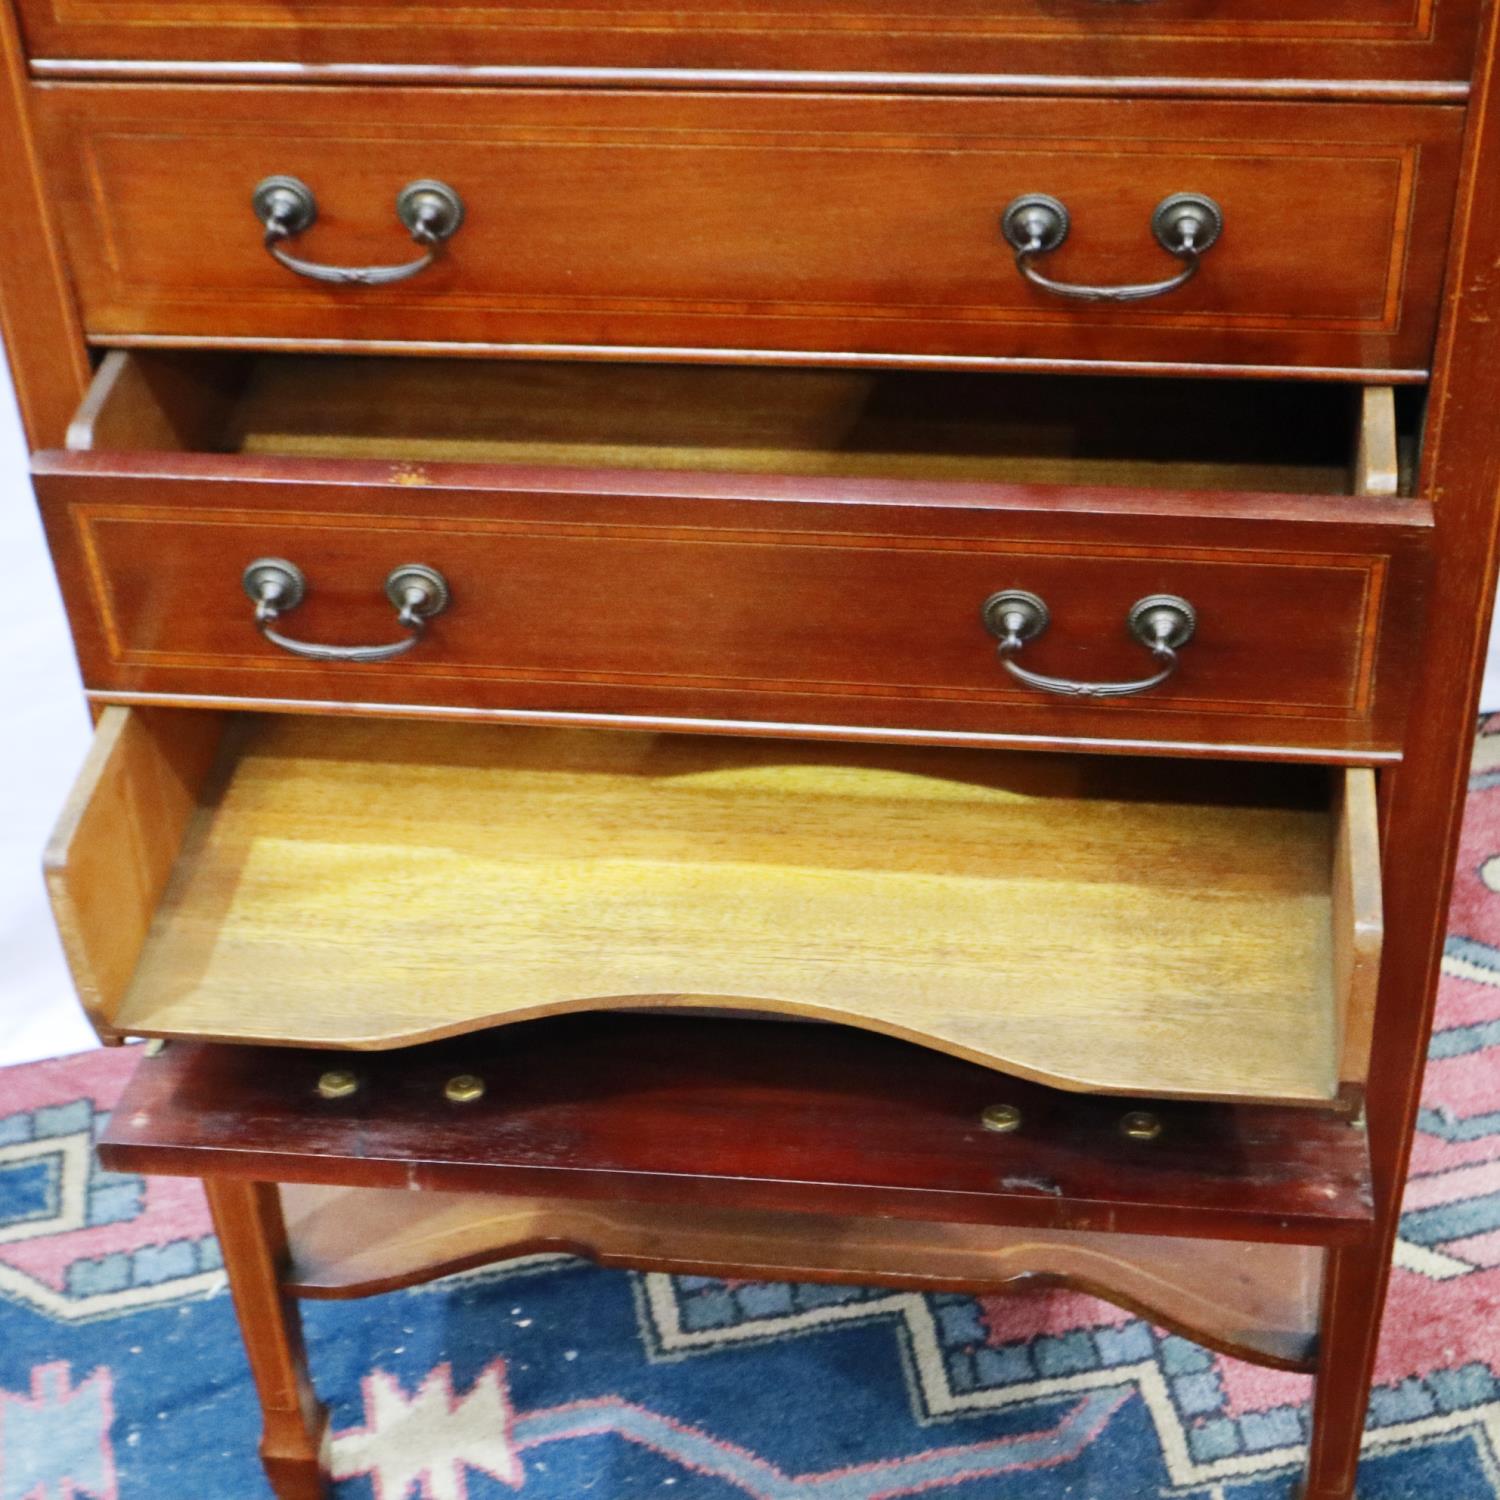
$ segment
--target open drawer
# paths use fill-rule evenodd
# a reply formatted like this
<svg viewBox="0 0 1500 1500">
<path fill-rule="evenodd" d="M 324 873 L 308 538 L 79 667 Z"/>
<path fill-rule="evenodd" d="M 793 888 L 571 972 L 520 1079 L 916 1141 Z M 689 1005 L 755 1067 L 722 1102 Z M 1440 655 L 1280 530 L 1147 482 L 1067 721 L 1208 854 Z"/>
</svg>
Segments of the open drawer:
<svg viewBox="0 0 1500 1500">
<path fill-rule="evenodd" d="M 266 356 L 246 359 L 113 353 L 107 358 L 65 450 L 36 457 L 37 487 L 89 689 L 101 701 L 355 706 L 515 718 L 1008 742 L 1112 741 L 1184 748 L 1213 744 L 1371 760 L 1398 754 L 1424 601 L 1431 508 L 1401 495 L 1418 413 L 1385 388 L 808 370 L 746 370 Z M 1197 619 L 1169 674 L 1142 635 L 1136 605 L 1160 595 L 1185 601 Z M 986 603 L 1015 590 L 1041 600 L 1051 619 L 998 656 L 1003 615 Z M 388 585 L 410 563 L 441 576 L 443 609 L 428 590 L 414 640 Z M 1079 693 L 1072 684 L 1132 684 L 1125 696 Z"/>
<path fill-rule="evenodd" d="M 47 857 L 50 888 L 76 981 L 100 1032 L 377 1050 L 558 1012 L 621 1007 L 725 1007 L 836 1021 L 881 1031 L 1065 1089 L 1170 1097 L 1325 1104 L 1363 1079 L 1382 927 L 1373 771 L 1362 769 L 794 743 L 751 739 L 110 708 Z"/>
</svg>

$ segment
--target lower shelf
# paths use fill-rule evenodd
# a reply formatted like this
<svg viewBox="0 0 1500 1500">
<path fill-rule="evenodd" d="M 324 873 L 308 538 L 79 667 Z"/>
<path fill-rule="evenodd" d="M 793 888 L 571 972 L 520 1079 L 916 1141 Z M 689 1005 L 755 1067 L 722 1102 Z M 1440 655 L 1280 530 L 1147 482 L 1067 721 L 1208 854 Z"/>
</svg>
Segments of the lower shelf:
<svg viewBox="0 0 1500 1500">
<path fill-rule="evenodd" d="M 281 1189 L 291 1252 L 285 1282 L 295 1295 L 312 1298 L 358 1297 L 412 1285 L 443 1274 L 529 1254 L 567 1252 L 608 1267 L 761 1280 L 830 1282 L 983 1294 L 1059 1283 L 1097 1295 L 1210 1347 L 1278 1368 L 1311 1371 L 1316 1358 L 1318 1312 L 1325 1252 L 1316 1248 L 1057 1230 L 1033 1230 L 696 1208 L 691 1212 L 646 1203 L 596 1202 L 290 1184 Z"/>
</svg>

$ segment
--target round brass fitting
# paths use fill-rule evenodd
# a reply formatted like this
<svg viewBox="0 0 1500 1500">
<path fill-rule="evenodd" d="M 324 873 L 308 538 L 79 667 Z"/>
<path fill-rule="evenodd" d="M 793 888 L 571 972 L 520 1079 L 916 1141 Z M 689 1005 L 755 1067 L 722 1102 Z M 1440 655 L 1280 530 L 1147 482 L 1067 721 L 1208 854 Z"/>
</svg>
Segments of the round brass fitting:
<svg viewBox="0 0 1500 1500">
<path fill-rule="evenodd" d="M 1020 1129 L 1023 1121 L 1022 1112 L 1015 1106 L 1007 1104 L 995 1104 L 987 1107 L 981 1113 L 981 1123 L 986 1130 L 998 1133 L 1011 1133 Z"/>
<path fill-rule="evenodd" d="M 1163 1130 L 1162 1123 L 1158 1116 L 1148 1111 L 1141 1110 L 1127 1112 L 1120 1120 L 1119 1126 L 1121 1133 L 1129 1139 L 1144 1142 L 1150 1142 L 1159 1138 Z"/>
<path fill-rule="evenodd" d="M 317 1084 L 317 1092 L 322 1099 L 333 1100 L 345 1098 L 355 1093 L 359 1087 L 359 1080 L 351 1070 L 335 1069 L 324 1072 L 319 1078 Z"/>
<path fill-rule="evenodd" d="M 487 1087 L 481 1078 L 470 1074 L 461 1074 L 449 1079 L 444 1088 L 445 1097 L 451 1102 L 461 1104 L 474 1102 L 482 1098 Z"/>
</svg>

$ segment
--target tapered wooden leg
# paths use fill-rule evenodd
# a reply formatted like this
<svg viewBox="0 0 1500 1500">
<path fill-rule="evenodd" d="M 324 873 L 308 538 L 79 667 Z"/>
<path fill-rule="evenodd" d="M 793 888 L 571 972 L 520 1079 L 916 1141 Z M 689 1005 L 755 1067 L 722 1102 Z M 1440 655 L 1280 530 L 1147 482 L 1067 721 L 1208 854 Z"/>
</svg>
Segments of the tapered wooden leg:
<svg viewBox="0 0 1500 1500">
<path fill-rule="evenodd" d="M 1375 1236 L 1372 1244 L 1330 1252 L 1324 1291 L 1310 1450 L 1300 1500 L 1352 1500 L 1390 1266 L 1391 1237 L 1384 1231 Z"/>
<path fill-rule="evenodd" d="M 274 1184 L 208 1177 L 205 1186 L 233 1296 L 241 1332 L 263 1413 L 262 1462 L 278 1500 L 322 1500 L 328 1494 L 324 1450 L 328 1416 L 317 1400 L 308 1374 L 299 1310 L 279 1281 L 288 1246 L 278 1187 Z"/>
</svg>

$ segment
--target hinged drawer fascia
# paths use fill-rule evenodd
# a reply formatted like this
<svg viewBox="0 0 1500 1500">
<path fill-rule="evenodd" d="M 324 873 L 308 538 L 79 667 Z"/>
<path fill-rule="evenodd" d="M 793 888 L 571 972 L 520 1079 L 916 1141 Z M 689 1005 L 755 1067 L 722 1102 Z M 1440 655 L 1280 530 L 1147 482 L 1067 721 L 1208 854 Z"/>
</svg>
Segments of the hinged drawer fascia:
<svg viewBox="0 0 1500 1500">
<path fill-rule="evenodd" d="M 236 453 L 198 451 L 238 399 L 194 365 L 156 365 L 116 353 L 74 430 L 88 450 L 39 454 L 35 478 L 89 690 L 102 701 L 213 701 L 726 729 L 1001 743 L 1092 743 L 1377 760 L 1398 756 L 1425 599 L 1430 508 L 1388 493 L 1399 482 L 1389 391 L 1366 398 L 1358 468 L 1367 496 L 1162 488 L 1162 478 L 1204 485 L 1305 480 L 1308 470 L 1219 463 L 1102 465 L 1121 487 L 1065 483 L 1069 474 L 1098 478 L 1102 462 L 923 451 L 953 424 L 905 429 L 911 453 L 851 452 L 860 412 L 881 399 L 870 378 L 807 372 L 640 372 L 496 367 L 393 364 L 391 380 L 360 360 L 310 366 L 336 386 L 350 363 L 361 381 L 305 413 L 306 441 L 279 419 Z M 1093 681 L 1139 677 L 1150 659 L 1125 624 L 1135 600 L 1169 593 L 1196 607 L 1199 626 L 1174 678 L 1143 694 L 1104 701 L 1039 692 L 1004 671 L 980 606 L 1006 588 L 1042 596 L 1052 621 L 1019 659 L 1042 674 Z M 286 559 L 306 576 L 305 598 L 283 618 L 290 635 L 337 644 L 401 639 L 382 583 L 397 566 L 422 563 L 445 576 L 452 601 L 413 649 L 385 662 L 308 661 L 261 639 L 241 582 L 246 567 L 260 558 Z M 395 437 L 348 438 L 349 459 L 285 454 L 326 450 L 341 408 L 403 411 L 416 426 L 416 459 L 371 457 Z M 537 436 L 535 443 L 423 437 L 467 390 L 470 407 Z M 554 443 L 507 384 L 516 379 L 549 413 L 575 406 L 588 441 Z M 628 446 L 642 419 L 589 402 L 604 390 L 649 395 L 657 447 Z M 843 447 L 827 449 L 808 412 L 825 412 Z M 490 453 L 509 462 L 429 460 L 431 453 Z M 696 434 L 689 394 L 709 395 Z"/>
<path fill-rule="evenodd" d="M 557 355 L 826 362 L 928 360 L 994 368 L 1303 371 L 1325 377 L 1421 380 L 1430 365 L 1465 112 L 1444 105 L 541 90 L 230 88 L 67 85 L 40 90 L 36 118 L 54 206 L 88 333 L 99 342 L 203 341 L 424 351 L 452 348 Z M 1157 208 L 1182 193 L 1208 196 L 1224 223 L 1194 280 L 1144 302 L 1075 301 L 1023 281 L 1000 225 L 1008 203 L 1039 192 L 1065 203 L 1072 229 L 1036 268 L 1065 283 L 1152 284 L 1184 270 L 1153 229 Z M 468 212 L 428 269 L 392 284 L 331 284 L 299 275 L 267 254 L 252 198 L 259 183 L 289 175 L 307 186 L 317 214 L 279 248 L 307 261 L 363 268 L 411 261 L 415 252 L 396 210 L 405 186 L 437 178 L 459 194 Z"/>
</svg>

